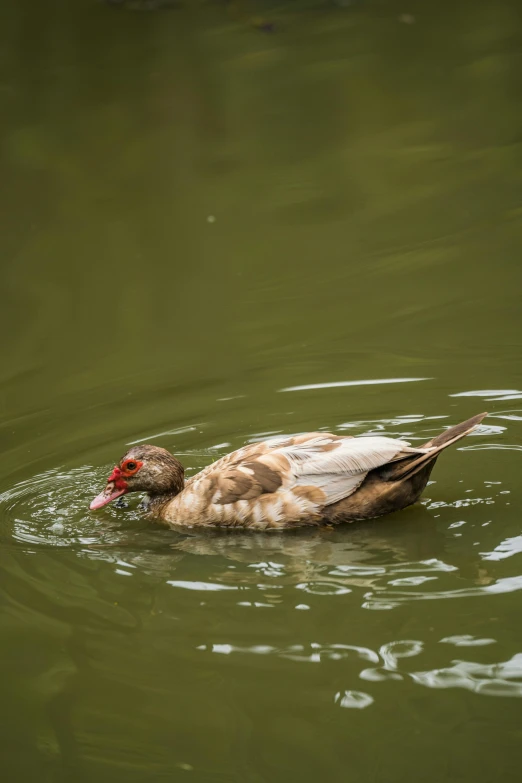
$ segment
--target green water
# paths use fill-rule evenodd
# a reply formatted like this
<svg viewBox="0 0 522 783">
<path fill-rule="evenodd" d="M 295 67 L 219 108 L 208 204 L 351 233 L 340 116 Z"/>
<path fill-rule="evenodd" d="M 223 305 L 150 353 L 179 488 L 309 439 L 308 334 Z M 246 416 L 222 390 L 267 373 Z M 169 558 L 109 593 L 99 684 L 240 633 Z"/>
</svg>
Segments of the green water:
<svg viewBox="0 0 522 783">
<path fill-rule="evenodd" d="M 21 0 L 0 10 L 0 326 L 3 338 L 0 371 L 0 617 L 1 769 L 6 781 L 126 783 L 170 780 L 211 783 L 516 781 L 520 780 L 522 671 L 522 537 L 520 469 L 522 454 L 521 282 L 522 204 L 521 16 L 516 2 L 373 2 L 343 8 L 317 3 L 237 7 L 192 2 L 172 11 L 140 13 L 86 0 Z M 142 520 L 134 500 L 128 509 L 87 510 L 112 466 L 132 442 L 147 441 L 172 449 L 191 473 L 232 449 L 265 435 L 321 429 L 352 434 L 379 432 L 418 442 L 484 409 L 491 413 L 478 432 L 440 458 L 421 505 L 371 523 L 293 534 L 177 534 Z M 266 35 L 248 20 L 267 13 L 276 30 Z"/>
</svg>

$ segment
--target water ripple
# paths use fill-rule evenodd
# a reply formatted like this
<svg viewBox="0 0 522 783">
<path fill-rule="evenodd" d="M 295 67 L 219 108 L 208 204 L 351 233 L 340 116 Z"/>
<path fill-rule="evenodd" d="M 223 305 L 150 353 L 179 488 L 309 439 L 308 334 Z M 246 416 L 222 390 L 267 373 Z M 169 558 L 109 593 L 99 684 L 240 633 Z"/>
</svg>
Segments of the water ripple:
<svg viewBox="0 0 522 783">
<path fill-rule="evenodd" d="M 483 444 L 464 446 L 460 447 L 460 451 L 487 450 L 495 450 L 518 451 L 522 451 L 522 445 L 518 444 L 496 444 L 486 443 L 488 444 Z"/>
<path fill-rule="evenodd" d="M 460 647 L 483 646 L 497 643 L 495 639 L 487 638 L 476 638 L 469 634 L 465 634 L 461 635 L 458 635 L 442 638 L 439 643 L 453 644 L 452 645 Z"/>
<path fill-rule="evenodd" d="M 115 506 L 107 506 L 102 515 L 95 515 L 89 512 L 89 503 L 107 477 L 107 467 L 94 469 L 88 465 L 76 468 L 55 468 L 22 481 L 0 494 L 0 501 L 2 526 L 0 533 L 2 540 L 14 543 L 44 547 L 90 547 L 110 538 L 115 534 L 123 542 L 130 532 L 128 526 L 125 530 L 120 524 L 121 514 Z M 125 524 L 139 525 L 141 515 L 137 510 L 127 509 Z"/>
<path fill-rule="evenodd" d="M 425 687 L 441 689 L 452 688 L 461 688 L 487 696 L 522 697 L 522 665 L 522 653 L 517 653 L 510 660 L 489 665 L 485 665 L 469 661 L 456 660 L 450 666 L 430 671 L 413 672 L 410 676 L 413 681 Z"/>
<path fill-rule="evenodd" d="M 511 537 L 506 539 L 496 546 L 493 551 L 487 552 L 481 552 L 480 554 L 483 560 L 498 561 L 511 557 L 514 555 L 522 553 L 522 535 Z"/>
<path fill-rule="evenodd" d="M 373 697 L 365 693 L 357 691 L 348 690 L 343 693 L 339 692 L 334 696 L 334 703 L 338 703 L 341 708 L 363 709 L 371 705 L 374 701 Z"/>
<path fill-rule="evenodd" d="M 346 381 L 308 384 L 282 388 L 278 391 L 284 392 L 288 392 L 334 388 L 343 387 L 350 387 L 372 385 L 383 385 L 433 380 L 432 378 L 420 377 L 405 378 L 370 379 Z"/>
<path fill-rule="evenodd" d="M 327 661 L 341 665 L 346 673 L 345 661 L 366 661 L 376 665 L 351 673 L 351 679 L 361 679 L 369 683 L 410 680 L 416 684 L 431 689 L 442 689 L 457 688 L 464 689 L 486 696 L 497 696 L 522 697 L 522 653 L 516 653 L 508 660 L 488 664 L 465 660 L 453 660 L 448 665 L 428 670 L 408 671 L 400 661 L 423 655 L 424 643 L 418 640 L 398 640 L 381 646 L 378 651 L 353 645 L 311 643 L 307 645 L 299 644 L 282 647 L 264 644 L 241 646 L 225 643 L 198 645 L 197 650 L 210 654 L 248 656 L 273 656 L 305 664 L 318 664 Z M 373 695 L 356 690 L 349 689 L 335 693 L 333 702 L 344 708 L 365 708 L 376 701 Z M 483 646 L 496 643 L 494 639 L 477 639 L 470 636 L 442 638 L 440 642 L 463 646 Z"/>
<path fill-rule="evenodd" d="M 522 589 L 522 576 L 500 578 L 491 584 L 445 591 L 419 592 L 406 592 L 386 590 L 381 593 L 369 593 L 365 596 L 366 600 L 363 606 L 368 609 L 392 609 L 402 604 L 419 601 L 456 599 L 461 598 L 474 598 L 488 594 L 503 594 L 517 592 Z"/>
<path fill-rule="evenodd" d="M 461 392 L 450 395 L 452 397 L 475 397 L 483 399 L 487 401 L 504 401 L 516 399 L 522 399 L 522 391 L 515 389 L 490 389 L 488 390 L 476 390 Z"/>
</svg>

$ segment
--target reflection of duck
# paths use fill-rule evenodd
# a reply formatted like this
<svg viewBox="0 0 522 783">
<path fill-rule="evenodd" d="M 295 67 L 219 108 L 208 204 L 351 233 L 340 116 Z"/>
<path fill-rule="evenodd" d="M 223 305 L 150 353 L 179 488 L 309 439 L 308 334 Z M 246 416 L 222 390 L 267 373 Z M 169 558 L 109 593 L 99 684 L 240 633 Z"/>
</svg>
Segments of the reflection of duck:
<svg viewBox="0 0 522 783">
<path fill-rule="evenodd" d="M 305 525 L 331 524 L 358 519 L 369 519 L 401 509 L 417 501 L 425 487 L 439 453 L 472 431 L 485 418 L 483 413 L 449 429 L 416 449 L 404 441 L 378 436 L 354 438 L 319 432 L 248 445 L 220 459 L 185 482 L 183 465 L 166 450 L 152 445 L 134 446 L 114 469 L 103 492 L 91 502 L 91 509 L 98 509 L 128 492 L 140 491 L 149 493 L 151 515 L 171 525 L 242 527 L 257 529 L 279 529 Z"/>
</svg>

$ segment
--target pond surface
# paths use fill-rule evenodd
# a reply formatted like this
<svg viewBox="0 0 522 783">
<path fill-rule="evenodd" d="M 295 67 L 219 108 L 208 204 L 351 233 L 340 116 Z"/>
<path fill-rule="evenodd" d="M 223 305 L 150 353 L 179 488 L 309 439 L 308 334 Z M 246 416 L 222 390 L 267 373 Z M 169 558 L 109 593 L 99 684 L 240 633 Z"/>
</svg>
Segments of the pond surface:
<svg viewBox="0 0 522 783">
<path fill-rule="evenodd" d="M 10 783 L 171 781 L 265 783 L 328 781 L 516 781 L 520 776 L 522 685 L 522 557 L 521 476 L 522 444 L 521 286 L 522 194 L 521 26 L 516 2 L 367 2 L 345 7 L 318 3 L 238 6 L 193 2 L 169 11 L 141 12 L 86 0 L 20 1 L 1 10 L 0 325 L 2 330 L 0 500 L 2 768 Z M 87 506 L 129 443 L 151 442 L 171 449 L 192 473 L 236 447 L 275 434 L 321 429 L 347 434 L 383 433 L 418 442 L 483 410 L 491 412 L 478 431 L 440 458 L 421 504 L 371 523 L 283 534 L 178 534 L 142 520 L 136 502 L 91 513 Z"/>
</svg>

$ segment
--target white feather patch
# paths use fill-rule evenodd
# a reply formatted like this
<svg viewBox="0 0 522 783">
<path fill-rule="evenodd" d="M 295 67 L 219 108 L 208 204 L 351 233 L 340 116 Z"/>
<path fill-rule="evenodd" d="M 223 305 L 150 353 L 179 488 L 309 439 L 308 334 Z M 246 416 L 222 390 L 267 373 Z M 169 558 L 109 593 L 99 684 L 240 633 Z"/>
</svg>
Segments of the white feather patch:
<svg viewBox="0 0 522 783">
<path fill-rule="evenodd" d="M 372 436 L 360 438 L 336 439 L 325 436 L 295 445 L 284 447 L 279 450 L 289 461 L 295 484 L 301 486 L 317 486 L 326 494 L 326 505 L 330 505 L 353 493 L 364 480 L 369 471 L 393 461 L 404 452 L 423 453 L 422 450 L 411 448 L 407 442 L 379 436 Z M 325 450 L 325 446 L 336 445 L 332 450 Z"/>
</svg>

